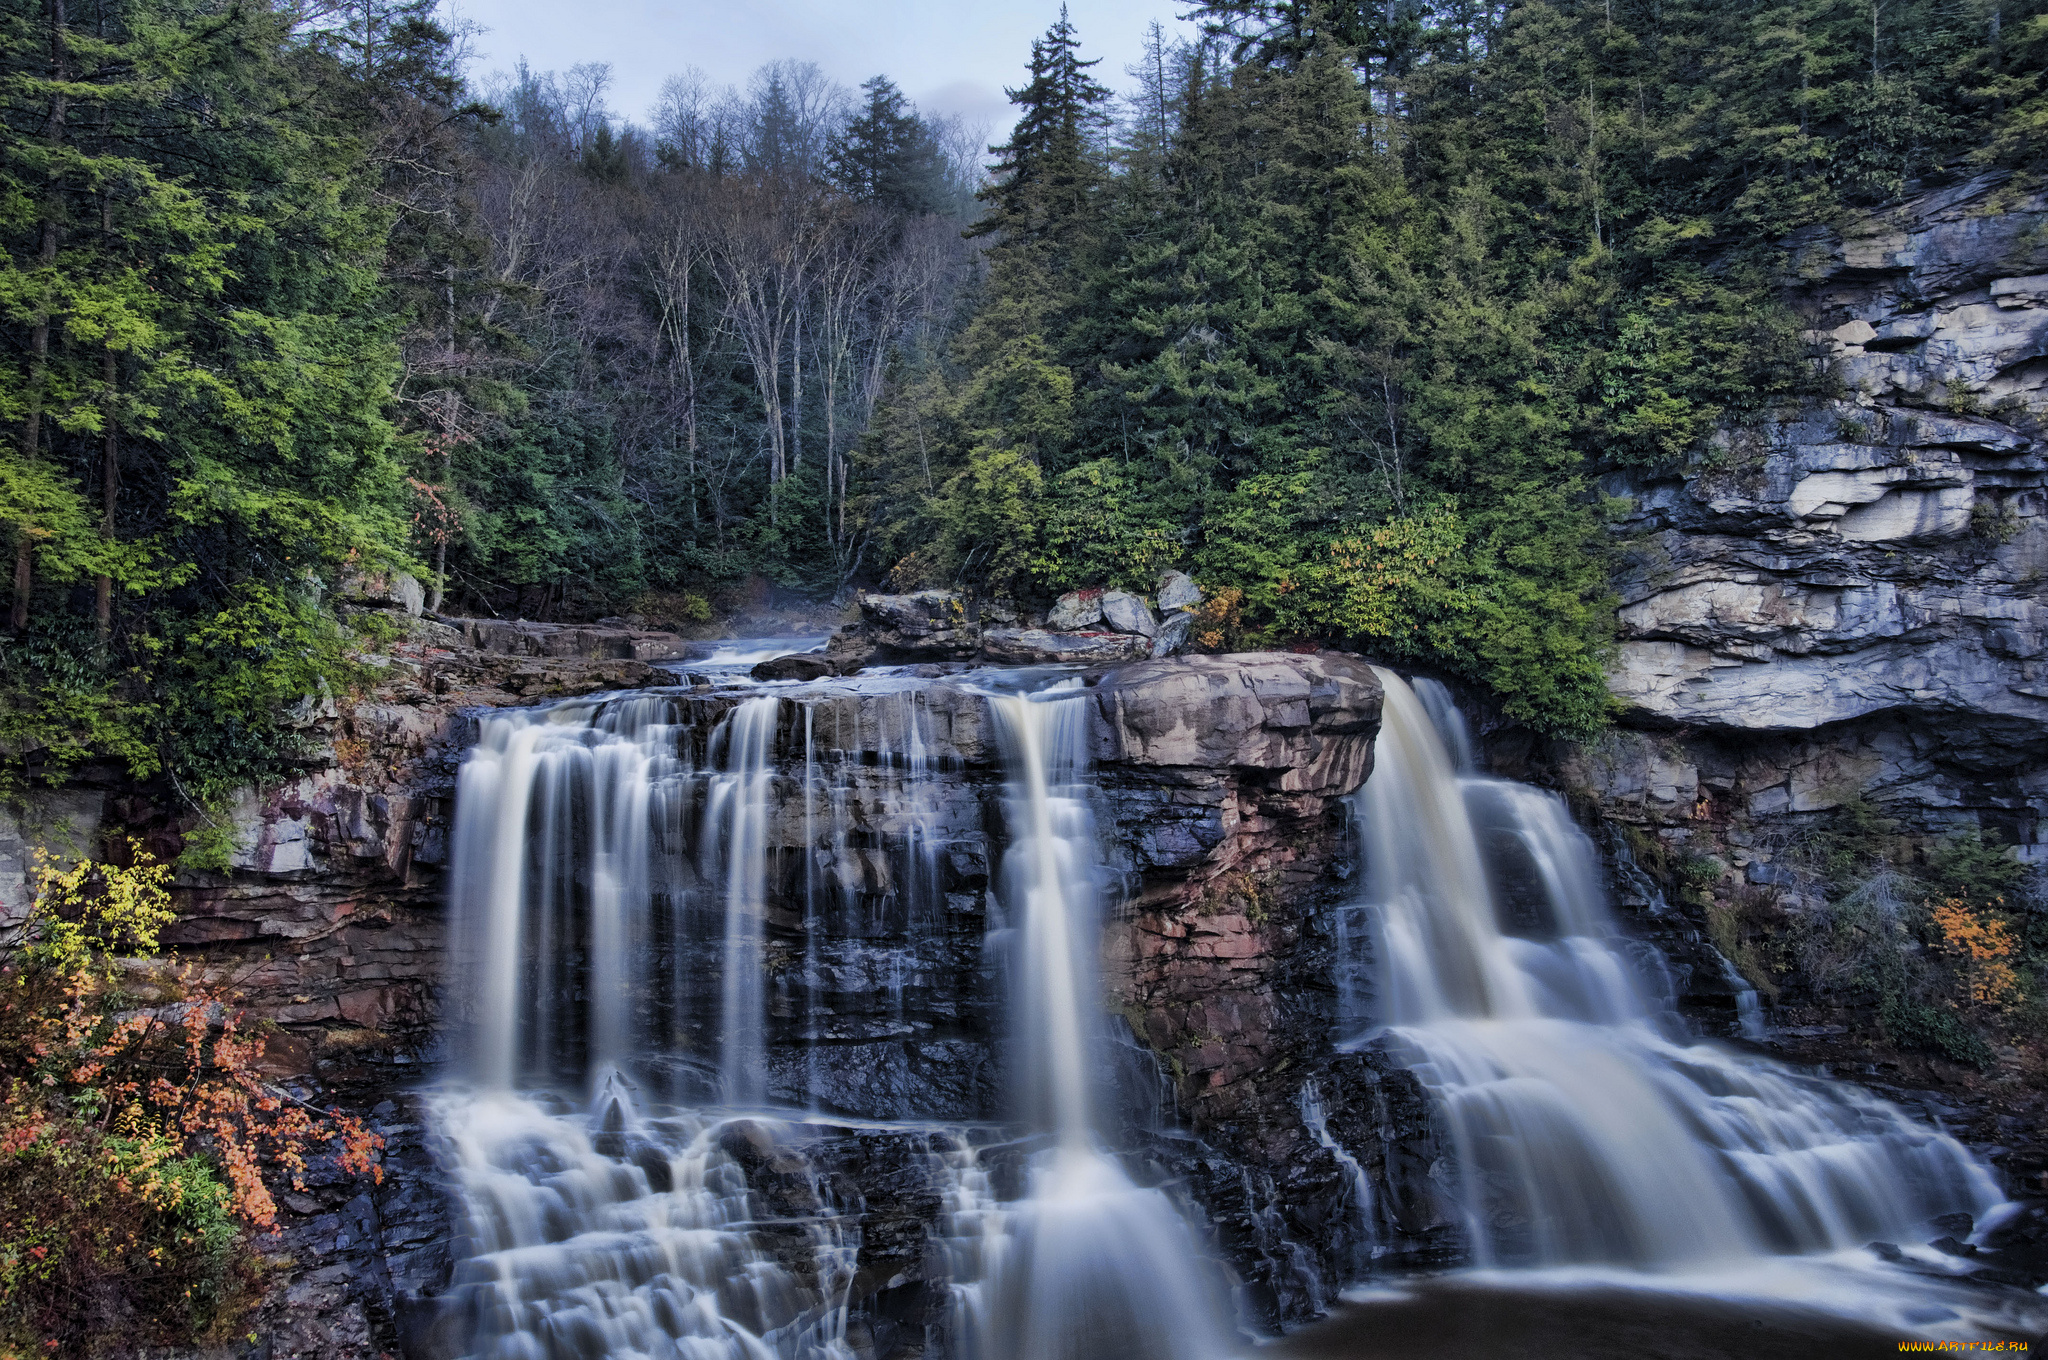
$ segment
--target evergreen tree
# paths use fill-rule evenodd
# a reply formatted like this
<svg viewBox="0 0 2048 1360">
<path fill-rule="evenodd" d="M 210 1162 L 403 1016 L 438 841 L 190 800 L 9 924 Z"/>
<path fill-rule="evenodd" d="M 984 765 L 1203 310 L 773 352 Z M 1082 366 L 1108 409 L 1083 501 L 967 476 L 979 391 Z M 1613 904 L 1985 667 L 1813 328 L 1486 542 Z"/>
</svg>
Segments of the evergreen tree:
<svg viewBox="0 0 2048 1360">
<path fill-rule="evenodd" d="M 0 411 L 21 433 L 0 477 L 17 571 L 4 723 L 11 747 L 57 763 L 92 749 L 122 753 L 140 773 L 169 763 L 207 793 L 265 766 L 287 746 L 272 707 L 308 692 L 320 665 L 317 582 L 404 560 L 399 480 L 385 408 L 396 371 L 377 273 L 389 215 L 374 204 L 363 145 L 335 100 L 333 60 L 290 39 L 282 17 L 246 8 L 107 3 L 77 23 L 60 0 L 5 9 L 7 75 L 17 92 L 0 166 L 1 298 L 12 360 L 0 367 Z M 98 576 L 91 602 L 79 609 L 71 585 L 85 571 Z M 97 647 L 79 647 L 81 624 L 97 633 Z M 307 92 L 300 101 L 278 101 L 280 87 Z"/>
<path fill-rule="evenodd" d="M 909 106 L 898 88 L 883 75 L 862 83 L 865 105 L 828 143 L 826 180 L 854 199 L 876 205 L 888 211 L 914 215 L 943 212 L 949 207 L 950 189 L 943 153 L 932 130 Z"/>
<path fill-rule="evenodd" d="M 1078 35 L 1063 4 L 1060 17 L 1041 39 L 1034 40 L 1027 84 L 1006 94 L 1022 110 L 1008 142 L 990 149 L 998 158 L 990 186 L 980 194 L 989 211 L 970 231 L 975 235 L 1001 234 L 1008 243 L 1070 246 L 1087 231 L 1096 202 L 1108 179 L 1103 140 L 1109 121 L 1105 107 L 1112 94 L 1088 72 L 1101 59 L 1081 60 Z"/>
</svg>

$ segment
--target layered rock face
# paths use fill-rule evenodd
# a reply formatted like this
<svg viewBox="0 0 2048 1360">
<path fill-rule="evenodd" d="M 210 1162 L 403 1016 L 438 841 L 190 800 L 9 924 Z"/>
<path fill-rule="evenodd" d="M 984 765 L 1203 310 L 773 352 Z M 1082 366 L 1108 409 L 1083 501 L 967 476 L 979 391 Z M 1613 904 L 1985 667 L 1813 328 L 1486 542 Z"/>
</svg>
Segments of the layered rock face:
<svg viewBox="0 0 2048 1360">
<path fill-rule="evenodd" d="M 828 644 L 827 655 L 844 674 L 866 664 L 926 661 L 981 661 L 1010 665 L 1071 663 L 1099 665 L 1177 655 L 1185 649 L 1202 592 L 1192 579 L 1179 571 L 1162 572 L 1153 601 L 1120 590 L 1086 589 L 1063 594 L 1043 615 L 1024 615 L 1013 604 L 973 600 L 958 591 L 930 590 L 904 595 L 863 594 L 860 601 L 862 620 L 839 631 Z"/>
<path fill-rule="evenodd" d="M 2011 196 L 1994 175 L 1940 191 L 1832 232 L 1815 230 L 1794 243 L 1799 278 L 1791 296 L 1847 390 L 1840 399 L 1804 407 L 1730 434 L 1681 475 L 1615 477 L 1607 489 L 1631 499 L 1616 688 L 1636 729 L 1788 734 L 1835 731 L 1827 754 L 1802 755 L 1797 740 L 1738 743 L 1726 757 L 1681 758 L 1659 792 L 1674 809 L 1709 797 L 1723 810 L 1762 816 L 1819 809 L 1863 789 L 1928 805 L 2001 810 L 2026 844 L 2048 788 L 2038 770 L 2048 749 L 2048 494 L 2048 449 L 2041 440 L 2048 374 L 2048 206 L 2039 195 Z"/>
</svg>

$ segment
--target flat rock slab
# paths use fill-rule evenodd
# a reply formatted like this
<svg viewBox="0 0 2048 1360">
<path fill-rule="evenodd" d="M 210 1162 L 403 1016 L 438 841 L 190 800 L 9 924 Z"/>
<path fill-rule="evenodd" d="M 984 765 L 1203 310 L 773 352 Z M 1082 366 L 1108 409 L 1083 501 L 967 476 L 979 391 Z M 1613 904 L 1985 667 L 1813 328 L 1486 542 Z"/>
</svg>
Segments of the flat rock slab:
<svg viewBox="0 0 2048 1360">
<path fill-rule="evenodd" d="M 982 654 L 989 661 L 1006 664 L 1109 663 L 1144 659 L 1151 654 L 1151 639 L 1141 634 L 1106 632 L 1059 632 L 1040 629 L 990 629 L 983 635 Z"/>
</svg>

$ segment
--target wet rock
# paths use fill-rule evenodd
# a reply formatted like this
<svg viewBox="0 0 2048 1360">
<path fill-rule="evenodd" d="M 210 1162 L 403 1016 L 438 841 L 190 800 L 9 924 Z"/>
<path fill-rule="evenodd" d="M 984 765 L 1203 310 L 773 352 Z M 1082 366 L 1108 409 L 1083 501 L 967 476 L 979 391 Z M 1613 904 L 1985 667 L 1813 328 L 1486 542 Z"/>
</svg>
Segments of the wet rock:
<svg viewBox="0 0 2048 1360">
<path fill-rule="evenodd" d="M 524 621 L 461 619 L 448 621 L 460 630 L 466 644 L 480 651 L 502 655 L 558 659 L 663 661 L 683 659 L 690 643 L 676 634 L 619 627 L 551 624 Z"/>
<path fill-rule="evenodd" d="M 905 595 L 864 594 L 860 597 L 861 621 L 857 634 L 870 659 L 883 662 L 966 660 L 976 655 L 981 632 L 964 596 L 956 591 L 929 590 Z M 833 654 L 835 659 L 855 651 L 851 644 Z"/>
<path fill-rule="evenodd" d="M 1104 591 L 1101 596 L 1101 614 L 1108 626 L 1117 632 L 1139 634 L 1149 638 L 1155 636 L 1159 626 L 1149 606 L 1139 597 L 1120 591 Z"/>
<path fill-rule="evenodd" d="M 990 629 L 983 637 L 982 655 L 989 661 L 1005 664 L 1040 664 L 1063 663 L 1102 664 L 1142 659 L 1150 655 L 1151 640 L 1141 635 L 1105 632 L 1056 632 L 1040 629 L 1000 629 Z"/>
<path fill-rule="evenodd" d="M 1971 1234 L 1976 1224 L 1973 1216 L 1965 1212 L 1957 1212 L 1939 1216 L 1931 1220 L 1932 1224 L 1949 1236 L 1958 1239 L 1967 1239 Z"/>
<path fill-rule="evenodd" d="M 1179 655 L 1188 644 L 1193 624 L 1193 615 L 1185 612 L 1170 615 L 1161 625 L 1153 639 L 1150 655 L 1152 659 L 1161 659 Z"/>
<path fill-rule="evenodd" d="M 813 681 L 839 674 L 838 666 L 831 660 L 815 654 L 793 654 L 757 663 L 749 672 L 753 679 L 763 681 Z"/>
<path fill-rule="evenodd" d="M 1047 615 L 1046 626 L 1050 630 L 1068 632 L 1085 630 L 1104 620 L 1104 591 L 1097 589 L 1086 589 L 1062 594 Z"/>
</svg>

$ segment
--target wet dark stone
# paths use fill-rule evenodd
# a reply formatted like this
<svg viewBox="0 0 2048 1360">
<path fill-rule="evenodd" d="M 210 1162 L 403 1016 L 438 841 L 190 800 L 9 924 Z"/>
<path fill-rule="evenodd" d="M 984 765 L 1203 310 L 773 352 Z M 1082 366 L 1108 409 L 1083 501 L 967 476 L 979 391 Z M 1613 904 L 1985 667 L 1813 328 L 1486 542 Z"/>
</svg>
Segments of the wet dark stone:
<svg viewBox="0 0 2048 1360">
<path fill-rule="evenodd" d="M 763 681 L 813 681 L 838 675 L 840 669 L 831 661 L 821 656 L 806 654 L 792 654 L 758 663 L 749 671 L 753 679 Z"/>
<path fill-rule="evenodd" d="M 1948 1236 L 1958 1239 L 1968 1239 L 1976 1224 L 1973 1216 L 1965 1212 L 1956 1212 L 1938 1216 L 1931 1220 L 1932 1225 Z"/>
</svg>

